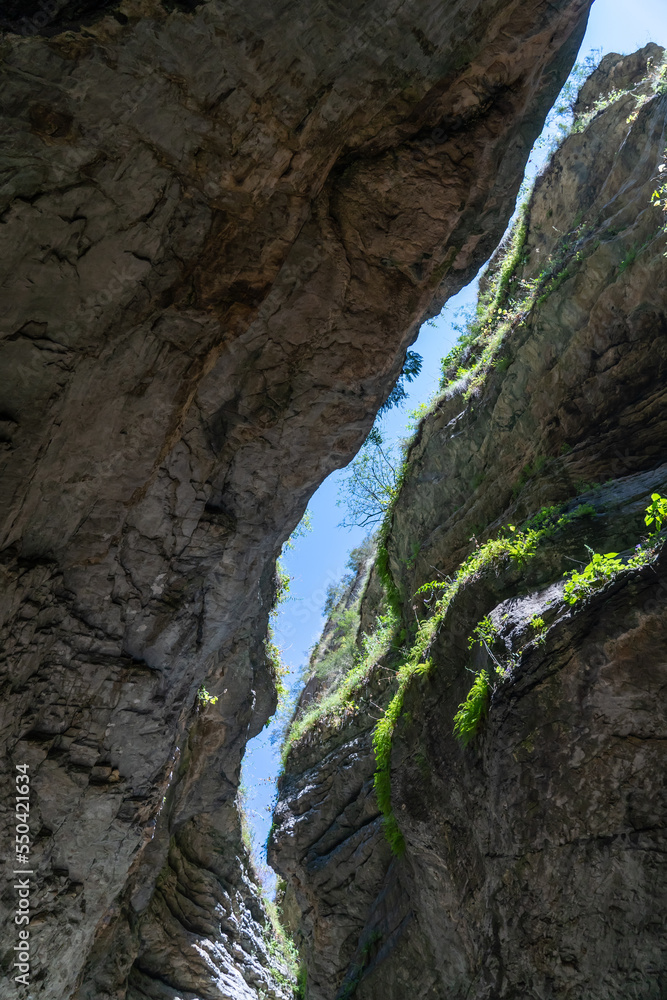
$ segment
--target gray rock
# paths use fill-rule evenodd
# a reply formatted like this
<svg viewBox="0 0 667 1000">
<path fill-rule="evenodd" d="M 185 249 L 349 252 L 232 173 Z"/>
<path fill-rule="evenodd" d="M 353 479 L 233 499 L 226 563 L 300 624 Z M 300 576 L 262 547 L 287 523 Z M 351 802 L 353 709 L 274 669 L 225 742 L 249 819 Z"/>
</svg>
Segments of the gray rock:
<svg viewBox="0 0 667 1000">
<path fill-rule="evenodd" d="M 397 667 L 406 654 L 384 656 L 353 696 L 358 708 L 332 721 L 325 717 L 291 749 L 281 785 L 271 852 L 297 907 L 312 1000 L 399 998 L 590 1000 L 658 1000 L 667 991 L 667 942 L 664 919 L 665 783 L 665 554 L 652 565 L 625 571 L 586 600 L 570 605 L 563 600 L 563 574 L 590 561 L 589 550 L 630 554 L 646 530 L 643 513 L 653 491 L 667 496 L 665 389 L 667 313 L 664 219 L 650 201 L 664 156 L 667 98 L 642 81 L 653 47 L 628 58 L 608 57 L 593 80 L 600 93 L 615 89 L 621 72 L 645 99 L 638 108 L 632 97 L 616 100 L 564 143 L 536 185 L 528 207 L 526 240 L 509 289 L 518 298 L 524 281 L 542 280 L 536 302 L 515 318 L 484 379 L 472 373 L 449 388 L 422 422 L 409 454 L 405 482 L 392 514 L 387 546 L 391 573 L 401 595 L 405 627 L 431 613 L 420 586 L 452 576 L 475 547 L 546 505 L 591 503 L 596 515 L 574 521 L 543 544 L 524 566 L 508 561 L 466 583 L 454 598 L 429 652 L 436 667 L 425 677 L 412 677 L 392 740 L 390 805 L 406 844 L 405 856 L 392 861 L 378 829 L 359 867 L 349 863 L 357 838 L 366 836 L 374 722 L 394 691 L 384 666 Z M 488 614 L 498 633 L 491 652 L 509 669 L 495 679 L 487 721 L 466 749 L 453 737 L 453 717 L 482 666 L 493 674 L 493 659 L 484 647 L 468 648 L 473 629 Z M 380 579 L 373 570 L 360 613 L 368 627 L 379 606 Z M 311 862 L 318 843 L 339 834 L 336 850 Z M 344 943 L 328 929 L 350 927 Z M 535 615 L 545 621 L 541 636 L 530 622 Z"/>
<path fill-rule="evenodd" d="M 322 479 L 353 456 L 396 378 L 421 321 L 467 281 L 497 243 L 512 209 L 525 158 L 582 38 L 589 1 L 445 6 L 434 0 L 366 4 L 353 14 L 342 4 L 160 3 L 156 0 L 71 4 L 6 6 L 1 38 L 3 143 L 0 171 L 0 253 L 3 285 L 0 490 L 2 506 L 2 844 L 11 843 L 11 777 L 18 762 L 31 765 L 35 877 L 32 988 L 4 986 L 20 998 L 256 995 L 281 989 L 261 940 L 264 915 L 244 866 L 232 800 L 245 741 L 260 729 L 275 706 L 274 680 L 263 649 L 278 552 Z M 207 718 L 205 747 L 196 697 L 201 685 L 220 700 Z M 2 953 L 7 975 L 13 942 Z M 3 895 L 3 921 L 14 901 Z"/>
</svg>

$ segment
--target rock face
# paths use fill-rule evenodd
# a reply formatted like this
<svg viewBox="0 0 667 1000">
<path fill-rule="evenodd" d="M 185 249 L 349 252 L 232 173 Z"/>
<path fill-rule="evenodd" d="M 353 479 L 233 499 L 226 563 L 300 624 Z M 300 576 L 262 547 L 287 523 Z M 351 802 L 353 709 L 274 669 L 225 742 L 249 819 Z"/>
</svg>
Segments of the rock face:
<svg viewBox="0 0 667 1000">
<path fill-rule="evenodd" d="M 2 382 L 2 781 L 4 845 L 13 843 L 13 777 L 17 763 L 30 767 L 33 892 L 31 988 L 9 982 L 12 997 L 278 997 L 282 989 L 261 939 L 262 907 L 244 869 L 234 798 L 244 742 L 260 729 L 275 704 L 274 680 L 262 645 L 274 589 L 274 558 L 322 478 L 354 455 L 397 376 L 420 320 L 466 281 L 494 247 L 507 222 L 529 148 L 570 65 L 583 31 L 589 0 L 365 3 L 359 9 L 331 0 L 319 4 L 57 0 L 4 5 L 0 256 L 3 265 Z M 6 939 L 2 971 L 11 979 L 14 941 Z M 4 921 L 16 906 L 10 889 L 3 893 Z M 202 683 L 217 703 L 196 698 Z"/>
<path fill-rule="evenodd" d="M 486 300 L 508 308 L 509 320 L 493 320 L 454 358 L 448 370 L 469 369 L 449 385 L 423 421 L 407 456 L 407 473 L 385 537 L 391 581 L 397 587 L 408 638 L 403 649 L 385 654 L 353 695 L 353 705 L 292 746 L 283 778 L 270 857 L 289 882 L 290 911 L 301 908 L 300 945 L 308 961 L 308 1000 L 392 998 L 568 998 L 657 1000 L 667 992 L 667 940 L 660 901 L 664 898 L 666 732 L 666 558 L 619 573 L 609 584 L 571 605 L 563 599 L 563 573 L 590 562 L 590 551 L 631 553 L 647 530 L 642 516 L 653 492 L 667 495 L 665 379 L 667 368 L 667 265 L 663 215 L 651 204 L 666 146 L 667 87 L 655 72 L 665 53 L 652 45 L 631 57 L 608 56 L 586 85 L 576 109 L 583 117 L 538 180 L 525 213 L 483 283 Z M 409 656 L 411 622 L 433 613 L 433 594 L 415 595 L 424 584 L 452 579 L 462 561 L 508 524 L 518 525 L 541 508 L 561 504 L 566 512 L 588 503 L 589 516 L 576 518 L 555 533 L 523 565 L 507 559 L 475 574 L 457 591 L 426 653 L 433 666 L 412 677 L 392 736 L 391 809 L 406 845 L 403 857 L 392 858 L 372 788 L 374 725 L 397 688 L 389 672 Z M 488 720 L 465 749 L 452 735 L 453 718 L 474 681 L 470 669 L 496 673 Z M 375 569 L 362 604 L 361 625 L 367 629 L 382 602 L 380 573 Z M 470 648 L 468 638 L 486 615 L 492 639 Z M 591 115 L 596 99 L 621 87 L 630 90 Z M 493 657 L 502 657 L 502 677 L 494 669 Z"/>
</svg>

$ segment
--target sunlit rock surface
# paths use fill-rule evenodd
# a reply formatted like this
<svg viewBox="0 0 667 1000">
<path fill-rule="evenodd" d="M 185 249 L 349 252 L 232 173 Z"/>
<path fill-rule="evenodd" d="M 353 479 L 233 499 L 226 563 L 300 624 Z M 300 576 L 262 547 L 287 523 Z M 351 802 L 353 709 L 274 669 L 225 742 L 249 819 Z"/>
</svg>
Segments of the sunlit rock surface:
<svg viewBox="0 0 667 1000">
<path fill-rule="evenodd" d="M 652 45 L 631 57 L 608 56 L 580 94 L 578 113 L 590 111 L 599 95 L 631 87 L 565 141 L 535 188 L 525 216 L 527 229 L 509 293 L 521 301 L 539 275 L 547 275 L 532 306 L 517 311 L 486 377 L 475 384 L 473 372 L 451 386 L 422 422 L 408 455 L 408 472 L 395 508 L 387 546 L 392 577 L 401 594 L 406 627 L 429 610 L 417 588 L 450 576 L 478 544 L 548 505 L 591 503 L 596 514 L 578 519 L 542 546 L 533 560 L 482 575 L 458 593 L 430 651 L 435 669 L 409 687 L 393 740 L 391 771 L 392 808 L 407 847 L 403 858 L 392 859 L 371 787 L 374 764 L 370 733 L 394 689 L 386 678 L 401 656 L 385 656 L 353 699 L 358 707 L 320 724 L 292 748 L 281 784 L 270 857 L 288 879 L 289 913 L 308 963 L 311 1000 L 398 998 L 590 1000 L 659 1000 L 667 992 L 667 943 L 664 920 L 665 785 L 667 733 L 665 715 L 667 562 L 624 573 L 588 601 L 563 602 L 563 573 L 588 563 L 591 551 L 630 554 L 646 530 L 643 513 L 654 491 L 666 496 L 667 261 L 663 214 L 651 203 L 666 151 L 667 94 L 646 71 L 659 65 L 665 53 Z M 484 648 L 469 649 L 468 637 L 487 614 L 514 665 L 493 695 L 487 720 L 479 736 L 465 749 L 452 737 L 453 717 L 472 686 L 474 669 L 493 666 Z M 369 628 L 380 602 L 380 580 L 373 571 L 362 609 L 362 627 Z"/>
</svg>

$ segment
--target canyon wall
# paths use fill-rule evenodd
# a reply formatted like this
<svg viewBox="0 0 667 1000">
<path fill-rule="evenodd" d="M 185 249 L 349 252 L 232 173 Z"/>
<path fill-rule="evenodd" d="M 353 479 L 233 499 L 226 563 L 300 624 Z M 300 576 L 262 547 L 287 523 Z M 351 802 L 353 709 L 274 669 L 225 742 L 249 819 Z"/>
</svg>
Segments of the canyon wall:
<svg viewBox="0 0 667 1000">
<path fill-rule="evenodd" d="M 264 907 L 247 869 L 234 799 L 245 741 L 259 731 L 275 707 L 275 678 L 264 645 L 277 554 L 322 478 L 354 455 L 394 382 L 421 320 L 467 281 L 496 245 L 511 213 L 526 157 L 580 44 L 590 0 L 437 2 L 290 3 L 31 0 L 4 4 L 0 19 L 3 145 L 0 177 L 2 510 L 2 759 L 3 927 L 13 926 L 14 769 L 27 764 L 31 781 L 32 949 L 31 987 L 13 982 L 13 935 L 2 937 L 3 996 L 41 999 L 282 997 L 290 988 L 266 940 Z"/>
<path fill-rule="evenodd" d="M 554 155 L 481 283 L 481 307 L 468 336 L 444 363 L 443 386 L 409 446 L 400 493 L 379 534 L 380 553 L 358 612 L 359 635 L 373 632 L 377 612 L 397 615 L 397 629 L 379 658 L 364 659 L 356 685 L 288 744 L 269 858 L 287 880 L 285 909 L 308 966 L 308 1000 L 399 998 L 590 1000 L 659 1000 L 667 992 L 667 943 L 664 909 L 667 639 L 665 555 L 643 519 L 653 493 L 666 496 L 667 259 L 663 212 L 651 199 L 663 182 L 667 128 L 667 87 L 663 50 L 651 44 L 631 57 L 608 55 L 579 94 L 574 128 Z M 564 573 L 584 570 L 610 551 L 625 563 L 566 601 Z M 475 736 L 465 745 L 453 735 L 454 717 L 474 685 L 486 694 Z M 385 714 L 391 741 L 386 775 L 390 804 L 373 787 Z"/>
</svg>

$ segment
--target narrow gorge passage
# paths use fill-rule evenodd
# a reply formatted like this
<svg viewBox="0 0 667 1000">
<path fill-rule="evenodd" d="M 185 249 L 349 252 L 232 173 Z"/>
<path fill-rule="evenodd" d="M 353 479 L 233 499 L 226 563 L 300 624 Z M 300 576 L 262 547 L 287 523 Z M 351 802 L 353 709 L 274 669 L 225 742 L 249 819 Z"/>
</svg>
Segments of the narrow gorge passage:
<svg viewBox="0 0 667 1000">
<path fill-rule="evenodd" d="M 275 890 L 275 877 L 266 866 L 266 843 L 271 824 L 277 779 L 281 766 L 281 748 L 296 701 L 301 693 L 311 650 L 319 639 L 325 620 L 323 613 L 329 592 L 339 586 L 341 580 L 349 571 L 347 564 L 350 552 L 369 538 L 369 527 L 342 527 L 346 512 L 339 493 L 347 475 L 341 471 L 330 476 L 309 502 L 306 528 L 297 528 L 298 536 L 279 558 L 282 571 L 290 576 L 289 591 L 277 606 L 273 632 L 284 666 L 288 671 L 283 682 L 287 689 L 278 709 L 263 731 L 248 743 L 241 771 L 243 808 L 247 818 L 254 862 L 263 875 L 270 894 Z M 401 407 L 390 409 L 381 420 L 382 431 L 388 441 L 409 437 L 410 411 L 416 410 L 438 391 L 442 356 L 453 346 L 458 334 L 453 327 L 476 303 L 479 283 L 475 280 L 450 300 L 443 314 L 423 326 L 412 349 L 420 354 L 423 364 L 420 376 L 407 386 L 408 397 Z"/>
<path fill-rule="evenodd" d="M 664 47 L 650 43 L 631 55 L 607 54 L 578 92 L 572 124 L 523 206 L 481 281 L 479 310 L 443 364 L 442 392 L 430 402 L 406 451 L 398 489 L 388 502 L 370 554 L 333 604 L 286 739 L 268 858 L 285 881 L 282 907 L 305 961 L 303 974 L 310 998 L 437 996 L 661 998 L 667 988 L 667 938 L 662 905 L 665 895 L 665 629 L 664 532 L 667 528 L 667 467 L 664 463 L 664 422 L 667 244 L 664 217 L 667 123 L 667 59 Z"/>
<path fill-rule="evenodd" d="M 345 473 L 334 473 L 310 500 L 308 524 L 295 551 L 286 550 L 281 557 L 282 568 L 291 578 L 289 595 L 278 607 L 273 631 L 286 669 L 286 691 L 280 712 L 272 717 L 263 732 L 249 742 L 242 768 L 243 806 L 247 817 L 254 861 L 271 896 L 275 893 L 275 875 L 266 864 L 266 843 L 272 821 L 271 815 L 276 792 L 276 780 L 281 768 L 281 749 L 295 704 L 309 674 L 308 661 L 313 648 L 320 639 L 326 616 L 322 614 L 328 594 L 350 570 L 345 567 L 346 554 L 363 543 L 373 529 L 340 525 L 347 513 L 340 494 Z M 568 103 L 605 52 L 626 49 L 628 37 L 658 40 L 667 30 L 658 10 L 642 10 L 629 24 L 626 11 L 610 5 L 597 4 L 578 53 L 576 68 L 547 118 L 547 122 L 530 155 L 524 178 L 524 188 L 528 190 L 539 171 L 543 170 L 553 148 L 573 125 Z M 407 387 L 407 399 L 377 421 L 386 441 L 406 441 L 412 435 L 419 408 L 424 409 L 439 391 L 442 358 L 455 346 L 461 326 L 477 304 L 479 286 L 477 278 L 448 302 L 442 314 L 423 326 L 413 348 L 423 359 L 421 377 Z"/>
<path fill-rule="evenodd" d="M 201 0 L 41 0 L 0 10 L 0 366 L 0 674 L 1 1000 L 562 1000 L 661 1000 L 667 994 L 664 913 L 664 532 L 667 528 L 664 435 L 667 316 L 665 254 L 667 69 L 663 4 L 640 0 L 630 13 L 618 0 L 362 0 Z M 267 858 L 280 879 L 274 903 L 248 825 L 248 792 L 243 757 L 272 717 L 286 733 Z M 322 611 L 318 590 L 328 599 L 327 621 L 306 671 L 294 718 L 278 697 L 289 648 L 309 649 Z M 477 308 L 444 338 L 441 315 L 488 261 Z M 521 177 L 547 117 L 547 136 L 563 140 L 529 197 Z M 278 602 L 287 582 L 275 563 L 311 504 L 313 531 L 282 557 L 309 605 Z M 550 114 L 580 51 L 609 50 L 578 94 L 582 67 Z M 412 408 L 412 436 L 403 453 L 396 441 Z M 364 526 L 355 537 L 334 530 L 340 519 Z M 308 631 L 287 634 L 286 610 Z"/>
</svg>

